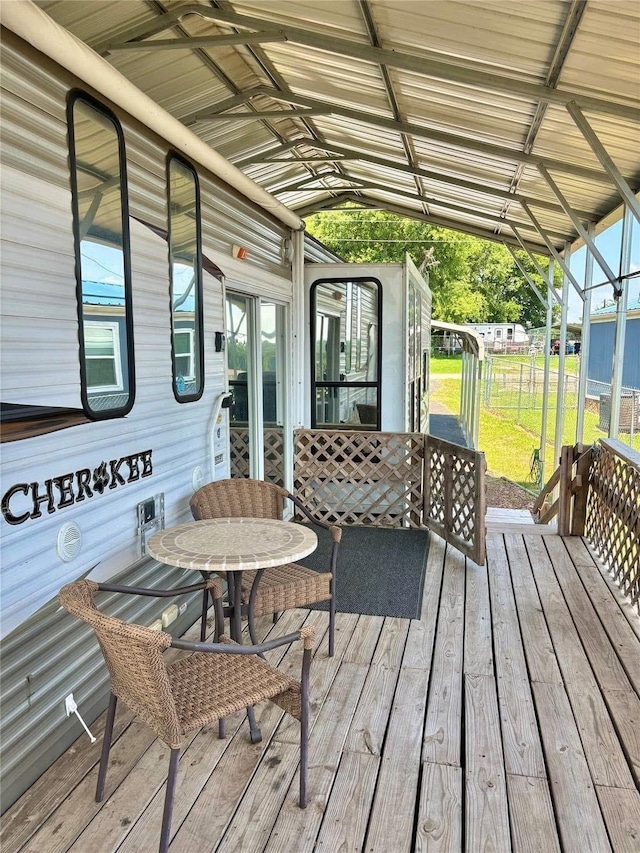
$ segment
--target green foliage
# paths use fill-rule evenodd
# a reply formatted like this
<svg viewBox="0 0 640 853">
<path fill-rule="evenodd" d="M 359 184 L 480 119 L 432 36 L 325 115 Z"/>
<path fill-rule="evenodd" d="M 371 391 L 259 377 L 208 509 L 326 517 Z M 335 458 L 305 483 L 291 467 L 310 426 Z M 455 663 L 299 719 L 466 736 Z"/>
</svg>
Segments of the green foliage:
<svg viewBox="0 0 640 853">
<path fill-rule="evenodd" d="M 384 263 L 403 262 L 407 252 L 419 268 L 423 266 L 429 275 L 429 282 L 433 295 L 433 315 L 435 319 L 456 323 L 475 322 L 518 322 L 530 328 L 545 326 L 546 312 L 520 271 L 510 252 L 502 245 L 382 211 L 370 211 L 354 207 L 351 209 L 315 214 L 306 219 L 308 231 L 346 261 L 356 263 Z M 518 259 L 542 292 L 546 289 L 525 252 L 517 252 Z M 555 270 L 559 286 L 560 270 Z M 540 267 L 545 268 L 545 261 L 539 261 Z"/>
</svg>

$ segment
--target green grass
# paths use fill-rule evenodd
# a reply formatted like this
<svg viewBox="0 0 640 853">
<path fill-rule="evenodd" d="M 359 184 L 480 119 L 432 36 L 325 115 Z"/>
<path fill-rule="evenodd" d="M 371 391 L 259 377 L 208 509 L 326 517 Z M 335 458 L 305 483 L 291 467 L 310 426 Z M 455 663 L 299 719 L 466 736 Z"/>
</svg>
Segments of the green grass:
<svg viewBox="0 0 640 853">
<path fill-rule="evenodd" d="M 531 409 L 522 406 L 518 423 L 516 408 L 488 409 L 482 404 L 479 428 L 479 449 L 485 453 L 489 472 L 494 475 L 506 477 L 531 490 L 536 490 L 529 476 L 533 450 L 540 447 L 540 432 L 542 413 L 541 408 Z M 440 402 L 456 415 L 460 409 L 460 378 L 440 378 L 436 376 L 431 384 L 431 400 Z M 557 393 L 550 393 L 547 421 L 547 435 L 549 439 L 546 446 L 545 479 L 549 478 L 557 465 L 554 455 L 555 409 Z M 575 444 L 577 402 L 574 395 L 570 394 L 565 397 L 565 412 L 562 445 Z M 584 443 L 592 443 L 601 438 L 606 437 L 606 433 L 598 429 L 599 415 L 594 412 L 585 412 Z M 631 446 L 640 451 L 640 434 L 636 434 Z"/>
<path fill-rule="evenodd" d="M 439 355 L 432 355 L 430 359 L 430 373 L 435 375 L 448 374 L 460 374 L 462 366 L 462 355 L 445 356 Z"/>
</svg>

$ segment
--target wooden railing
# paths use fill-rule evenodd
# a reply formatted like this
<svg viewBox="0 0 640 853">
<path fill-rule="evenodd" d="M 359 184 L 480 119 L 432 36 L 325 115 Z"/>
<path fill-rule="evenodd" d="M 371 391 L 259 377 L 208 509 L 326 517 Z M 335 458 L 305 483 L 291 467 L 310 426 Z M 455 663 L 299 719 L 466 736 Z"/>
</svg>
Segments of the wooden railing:
<svg viewBox="0 0 640 853">
<path fill-rule="evenodd" d="M 554 518 L 558 516 L 558 534 L 563 535 L 584 535 L 589 472 L 593 453 L 593 447 L 579 444 L 573 446 L 562 446 L 559 465 L 541 491 L 534 503 L 533 513 L 538 523 L 547 524 Z M 553 494 L 557 490 L 557 497 L 553 501 Z"/>
<path fill-rule="evenodd" d="M 589 473 L 588 493 L 586 500 L 586 520 L 585 535 L 624 593 L 640 613 L 640 454 L 618 440 L 603 439 L 595 446 Z"/>
<path fill-rule="evenodd" d="M 557 515 L 558 534 L 585 536 L 624 593 L 640 612 L 640 454 L 618 440 L 602 439 L 592 446 L 564 446 L 561 451 L 560 464 L 536 500 L 534 510 L 540 523 L 547 523 Z M 548 503 L 556 488 L 558 495 L 553 503 Z"/>
<path fill-rule="evenodd" d="M 336 430 L 297 430 L 294 434 L 294 488 L 297 495 L 322 519 L 336 523 L 400 527 L 429 527 L 476 562 L 482 564 L 485 559 L 485 462 L 483 454 L 422 433 L 391 433 Z"/>
</svg>

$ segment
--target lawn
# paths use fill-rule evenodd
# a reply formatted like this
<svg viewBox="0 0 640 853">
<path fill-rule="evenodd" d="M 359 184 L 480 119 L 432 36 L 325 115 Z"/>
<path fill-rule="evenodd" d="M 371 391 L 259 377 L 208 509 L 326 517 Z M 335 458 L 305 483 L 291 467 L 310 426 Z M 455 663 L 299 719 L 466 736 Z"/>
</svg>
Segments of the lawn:
<svg viewBox="0 0 640 853">
<path fill-rule="evenodd" d="M 505 477 L 531 490 L 537 491 L 530 475 L 531 462 L 534 450 L 540 448 L 541 408 L 529 408 L 525 405 L 520 406 L 519 417 L 517 408 L 487 408 L 483 403 L 480 414 L 479 437 L 479 449 L 485 452 L 488 470 L 491 474 Z M 440 402 L 452 412 L 458 414 L 460 405 L 460 379 L 439 375 L 437 371 L 432 371 L 431 400 Z M 547 427 L 548 440 L 546 449 L 545 480 L 550 477 L 557 464 L 554 455 L 555 408 L 557 396 L 555 392 L 550 394 Z M 565 414 L 562 444 L 575 444 L 577 409 L 575 394 L 568 394 L 565 398 Z M 606 437 L 606 433 L 598 429 L 599 415 L 594 412 L 585 412 L 584 443 L 592 443 L 601 438 Z M 636 434 L 632 446 L 640 450 L 640 434 Z"/>
</svg>

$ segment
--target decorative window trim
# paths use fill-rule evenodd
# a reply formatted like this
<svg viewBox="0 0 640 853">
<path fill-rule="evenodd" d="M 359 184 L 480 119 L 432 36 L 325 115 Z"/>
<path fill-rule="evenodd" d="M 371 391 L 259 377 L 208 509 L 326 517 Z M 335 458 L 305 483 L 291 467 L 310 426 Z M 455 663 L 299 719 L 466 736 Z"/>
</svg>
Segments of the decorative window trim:
<svg viewBox="0 0 640 853">
<path fill-rule="evenodd" d="M 166 159 L 166 177 L 168 230 L 167 234 L 170 308 L 171 362 L 172 388 L 176 401 L 182 404 L 199 400 L 204 392 L 205 380 L 203 303 L 203 265 L 200 185 L 198 173 L 191 163 L 175 152 L 169 152 Z M 177 326 L 174 311 L 174 293 L 172 267 L 173 262 L 172 251 L 172 231 L 171 168 L 173 163 L 178 163 L 193 176 L 195 197 L 194 202 L 196 233 L 196 248 L 194 268 L 195 278 L 193 289 L 195 300 L 194 330 L 183 329 Z M 184 393 L 179 390 L 176 372 L 176 359 L 182 357 L 176 353 L 175 334 L 192 330 L 191 353 L 191 377 L 181 377 L 183 381 L 196 383 L 194 393 Z"/>
<path fill-rule="evenodd" d="M 81 387 L 81 397 L 84 413 L 91 420 L 101 420 L 122 417 L 128 414 L 134 405 L 136 388 L 135 375 L 134 341 L 129 221 L 127 168 L 124 134 L 119 120 L 112 111 L 92 96 L 80 90 L 75 89 L 69 92 L 67 99 L 67 123 L 74 238 L 78 319 L 79 352 Z M 83 282 L 81 244 L 82 228 L 79 213 L 79 197 L 78 174 L 80 167 L 76 153 L 76 134 L 74 110 L 78 102 L 106 118 L 113 125 L 118 151 L 122 251 L 126 342 L 126 357 L 128 393 L 125 403 L 117 408 L 93 409 L 91 403 L 91 397 L 98 389 L 92 388 L 90 393 L 87 385 L 86 356 L 84 338 L 84 325 L 93 321 L 86 318 L 83 306 Z M 124 379 L 120 362 L 120 382 L 124 391 Z"/>
</svg>

